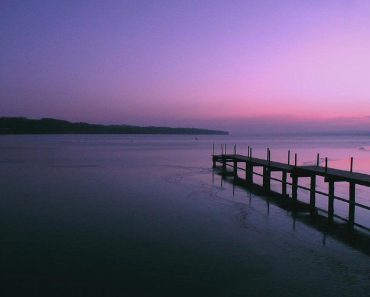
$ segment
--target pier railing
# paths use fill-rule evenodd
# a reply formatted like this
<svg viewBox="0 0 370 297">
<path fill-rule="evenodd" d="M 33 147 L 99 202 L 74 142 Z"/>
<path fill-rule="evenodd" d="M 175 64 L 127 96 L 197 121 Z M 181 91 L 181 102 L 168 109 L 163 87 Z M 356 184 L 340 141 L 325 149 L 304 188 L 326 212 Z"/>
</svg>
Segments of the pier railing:
<svg viewBox="0 0 370 297">
<path fill-rule="evenodd" d="M 298 200 L 298 189 L 309 191 L 310 197 L 309 205 L 306 203 L 310 210 L 311 215 L 315 215 L 319 211 L 327 213 L 329 223 L 333 222 L 334 218 L 347 222 L 350 229 L 352 229 L 356 226 L 370 232 L 370 228 L 355 221 L 355 211 L 356 207 L 370 211 L 370 206 L 356 202 L 356 185 L 360 185 L 370 187 L 370 175 L 361 173 L 353 172 L 353 158 L 350 159 L 350 171 L 336 169 L 328 167 L 328 159 L 325 157 L 325 166 L 320 166 L 320 157 L 318 153 L 316 165 L 310 166 L 298 166 L 297 159 L 297 154 L 294 155 L 294 161 L 291 165 L 291 155 L 289 150 L 287 163 L 276 162 L 271 160 L 271 150 L 267 149 L 266 159 L 254 158 L 252 147 L 248 147 L 248 155 L 243 155 L 237 154 L 235 144 L 232 154 L 227 154 L 227 145 L 221 145 L 221 154 L 215 154 L 215 147 L 213 144 L 212 153 L 213 168 L 220 162 L 223 173 L 227 172 L 227 167 L 231 168 L 234 178 L 240 179 L 244 181 L 246 186 L 252 187 L 257 185 L 253 180 L 254 175 L 262 177 L 262 189 L 267 194 L 271 192 L 271 181 L 275 181 L 282 184 L 281 193 L 282 198 L 290 198 L 293 206 L 304 203 Z M 335 195 L 335 184 L 339 182 L 347 182 L 349 185 L 349 198 L 347 199 Z M 334 199 L 348 204 L 348 217 L 346 218 L 335 213 L 334 208 Z M 328 206 L 327 210 L 316 206 L 317 194 L 328 197 Z M 323 177 L 328 186 L 328 193 L 317 190 L 317 177 Z M 310 178 L 310 187 L 299 185 L 299 178 Z M 272 172 L 282 172 L 282 177 L 281 179 L 270 176 Z M 238 177 L 238 170 L 245 171 L 245 178 Z M 262 167 L 262 173 L 254 172 L 255 167 Z M 287 186 L 291 186 L 291 197 L 287 193 Z M 246 168 L 237 165 L 244 162 Z M 287 181 L 288 173 L 291 177 L 291 182 Z"/>
</svg>

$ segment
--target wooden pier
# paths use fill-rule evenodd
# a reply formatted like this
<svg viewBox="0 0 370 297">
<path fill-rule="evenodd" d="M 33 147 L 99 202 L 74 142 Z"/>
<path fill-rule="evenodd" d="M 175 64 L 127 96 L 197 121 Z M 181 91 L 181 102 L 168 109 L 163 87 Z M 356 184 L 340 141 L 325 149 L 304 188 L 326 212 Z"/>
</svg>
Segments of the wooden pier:
<svg viewBox="0 0 370 297">
<path fill-rule="evenodd" d="M 289 199 L 293 207 L 303 202 L 299 201 L 298 193 L 298 189 L 309 190 L 310 197 L 309 204 L 306 204 L 312 216 L 319 210 L 327 212 L 328 222 L 332 223 L 335 217 L 347 222 L 351 231 L 356 226 L 370 231 L 368 227 L 358 224 L 355 220 L 355 211 L 356 207 L 370 210 L 369 206 L 363 205 L 356 202 L 356 185 L 360 185 L 370 187 L 370 175 L 353 172 L 353 158 L 351 158 L 351 165 L 349 171 L 329 168 L 327 158 L 325 160 L 325 166 L 320 166 L 320 158 L 317 154 L 317 162 L 316 166 L 297 166 L 297 154 L 295 154 L 293 165 L 290 161 L 290 152 L 288 152 L 288 162 L 284 163 L 272 161 L 270 150 L 267 149 L 266 159 L 256 158 L 252 156 L 252 148 L 248 147 L 248 155 L 241 155 L 236 153 L 236 147 L 235 145 L 233 154 L 226 154 L 226 145 L 221 145 L 221 154 L 215 154 L 214 144 L 212 156 L 213 167 L 217 167 L 217 163 L 221 164 L 221 169 L 223 173 L 229 172 L 236 179 L 243 181 L 247 187 L 252 187 L 256 186 L 253 180 L 253 175 L 260 175 L 263 181 L 262 186 L 263 191 L 267 194 L 271 193 L 271 179 L 281 183 L 281 197 Z M 335 196 L 335 184 L 339 182 L 347 182 L 349 186 L 349 195 L 348 199 Z M 335 199 L 348 204 L 348 218 L 341 217 L 335 214 L 334 203 Z M 316 194 L 324 195 L 328 197 L 328 205 L 327 210 L 318 209 L 316 206 Z M 328 186 L 328 191 L 327 193 L 316 190 L 317 177 L 323 177 Z M 310 178 L 310 187 L 306 187 L 299 185 L 299 178 Z M 281 179 L 272 178 L 271 172 L 281 172 Z M 256 166 L 262 168 L 262 175 L 253 170 Z M 238 176 L 238 170 L 242 170 L 246 174 L 242 178 Z M 291 186 L 291 198 L 287 193 L 287 186 Z M 289 174 L 291 178 L 291 182 L 286 181 Z M 240 163 L 244 164 L 245 168 L 239 166 Z M 227 170 L 228 166 L 232 169 L 231 172 Z"/>
</svg>

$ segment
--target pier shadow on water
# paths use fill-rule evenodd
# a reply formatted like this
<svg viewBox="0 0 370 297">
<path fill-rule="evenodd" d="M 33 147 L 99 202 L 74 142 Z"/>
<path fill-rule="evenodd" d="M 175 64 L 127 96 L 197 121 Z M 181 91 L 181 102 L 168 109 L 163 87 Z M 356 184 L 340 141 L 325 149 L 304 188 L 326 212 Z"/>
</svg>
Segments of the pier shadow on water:
<svg viewBox="0 0 370 297">
<path fill-rule="evenodd" d="M 234 178 L 234 173 L 230 171 L 225 172 L 220 168 L 216 167 L 213 172 L 221 177 L 221 183 L 225 182 L 232 185 L 234 194 L 236 186 L 238 188 L 254 194 L 261 199 L 266 200 L 268 211 L 271 204 L 285 210 L 291 214 L 292 224 L 294 230 L 296 221 L 303 223 L 312 228 L 322 233 L 322 244 L 325 245 L 328 236 L 370 257 L 370 232 L 364 231 L 356 228 L 352 230 L 349 228 L 347 223 L 336 219 L 332 222 L 328 221 L 327 213 L 320 210 L 316 210 L 315 214 L 311 216 L 309 205 L 298 200 L 294 206 L 291 197 L 283 195 L 275 191 L 271 191 L 267 195 L 262 186 L 258 184 L 248 185 L 244 179 L 237 177 Z"/>
</svg>

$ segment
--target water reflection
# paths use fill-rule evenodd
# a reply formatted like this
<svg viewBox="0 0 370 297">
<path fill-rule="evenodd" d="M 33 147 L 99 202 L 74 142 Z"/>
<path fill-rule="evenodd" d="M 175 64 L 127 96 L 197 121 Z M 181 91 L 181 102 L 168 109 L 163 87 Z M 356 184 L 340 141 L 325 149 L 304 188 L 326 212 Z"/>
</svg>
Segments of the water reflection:
<svg viewBox="0 0 370 297">
<path fill-rule="evenodd" d="M 307 208 L 292 208 L 291 204 L 285 202 L 290 198 L 285 198 L 278 194 L 265 195 L 258 186 L 253 188 L 249 188 L 242 182 L 238 182 L 228 174 L 223 174 L 220 168 L 214 169 L 212 174 L 216 173 L 219 176 L 221 184 L 226 183 L 230 184 L 232 188 L 233 197 L 235 200 L 237 188 L 238 189 L 245 192 L 249 197 L 247 201 L 240 199 L 236 199 L 240 203 L 246 204 L 250 207 L 252 207 L 252 196 L 258 197 L 261 201 L 265 201 L 265 212 L 267 217 L 271 216 L 271 204 L 286 210 L 286 214 L 291 218 L 292 231 L 297 232 L 297 222 L 302 223 L 320 232 L 322 239 L 321 243 L 324 247 L 327 242 L 327 236 L 339 241 L 369 256 L 370 256 L 370 233 L 362 230 L 357 230 L 350 231 L 347 224 L 336 220 L 331 223 L 329 223 L 326 215 L 318 213 L 313 217 L 310 215 Z"/>
</svg>

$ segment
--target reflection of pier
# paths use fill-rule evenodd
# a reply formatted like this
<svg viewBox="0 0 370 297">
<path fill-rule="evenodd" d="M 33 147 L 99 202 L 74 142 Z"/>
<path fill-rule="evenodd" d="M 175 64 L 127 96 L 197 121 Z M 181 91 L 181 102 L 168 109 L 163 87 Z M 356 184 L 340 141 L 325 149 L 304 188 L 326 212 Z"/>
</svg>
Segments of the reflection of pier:
<svg viewBox="0 0 370 297">
<path fill-rule="evenodd" d="M 268 217 L 270 214 L 270 205 L 274 205 L 291 212 L 292 217 L 292 229 L 296 231 L 296 222 L 300 222 L 313 228 L 320 232 L 322 235 L 322 244 L 325 245 L 328 236 L 337 240 L 369 256 L 370 256 L 370 235 L 366 232 L 360 232 L 356 230 L 352 230 L 349 232 L 347 225 L 335 220 L 329 224 L 328 223 L 327 217 L 318 213 L 314 216 L 309 216 L 309 206 L 297 200 L 297 204 L 293 208 L 292 199 L 282 199 L 282 195 L 273 191 L 265 195 L 263 187 L 255 184 L 252 188 L 247 185 L 244 179 L 240 178 L 233 178 L 234 173 L 229 171 L 225 174 L 224 170 L 216 173 L 221 176 L 221 188 L 224 182 L 232 184 L 233 190 L 233 197 L 235 192 L 235 187 L 247 189 L 249 193 L 249 200 L 247 203 L 250 207 L 252 204 L 252 192 L 256 194 L 258 198 L 266 201 L 266 210 Z M 239 200 L 242 204 L 243 200 Z"/>
<path fill-rule="evenodd" d="M 334 217 L 347 222 L 351 231 L 355 225 L 370 232 L 370 229 L 355 222 L 355 207 L 370 210 L 369 206 L 363 205 L 356 202 L 356 185 L 360 185 L 370 187 L 370 175 L 352 172 L 352 161 L 350 171 L 328 168 L 326 158 L 325 167 L 319 165 L 319 157 L 317 157 L 317 166 L 297 166 L 297 155 L 295 155 L 293 166 L 290 163 L 290 151 L 288 154 L 288 163 L 273 162 L 271 159 L 270 149 L 267 149 L 267 159 L 261 159 L 252 157 L 252 149 L 249 147 L 247 156 L 237 154 L 235 145 L 233 154 L 226 154 L 226 145 L 222 147 L 222 151 L 220 155 L 214 154 L 214 146 L 212 158 L 214 168 L 220 162 L 223 173 L 227 173 L 227 166 L 232 168 L 231 173 L 237 181 L 249 187 L 257 187 L 253 180 L 253 175 L 260 175 L 263 179 L 263 183 L 261 188 L 265 193 L 278 195 L 282 198 L 294 208 L 309 208 L 311 215 L 315 215 L 318 209 L 316 206 L 316 194 L 320 194 L 328 197 L 328 206 L 327 211 L 329 223 L 333 223 Z M 347 182 L 349 185 L 349 198 L 347 199 L 335 196 L 335 182 Z M 344 218 L 335 214 L 334 205 L 334 200 L 338 200 L 348 204 L 348 218 Z M 316 190 L 316 180 L 318 176 L 324 177 L 324 181 L 328 183 L 328 193 L 323 192 Z M 308 205 L 298 200 L 298 189 L 303 189 L 310 192 L 310 201 Z M 271 179 L 281 183 L 281 193 L 271 192 Z M 310 178 L 310 188 L 299 185 L 299 178 L 306 177 Z M 270 172 L 281 172 L 281 179 L 273 178 Z M 254 171 L 255 167 L 262 167 L 262 175 Z M 238 170 L 245 171 L 245 177 L 241 178 L 238 175 Z M 291 199 L 287 193 L 287 185 L 291 186 Z M 293 182 L 290 183 L 286 180 L 289 173 Z M 240 163 L 244 164 L 245 168 L 239 166 Z"/>
</svg>

